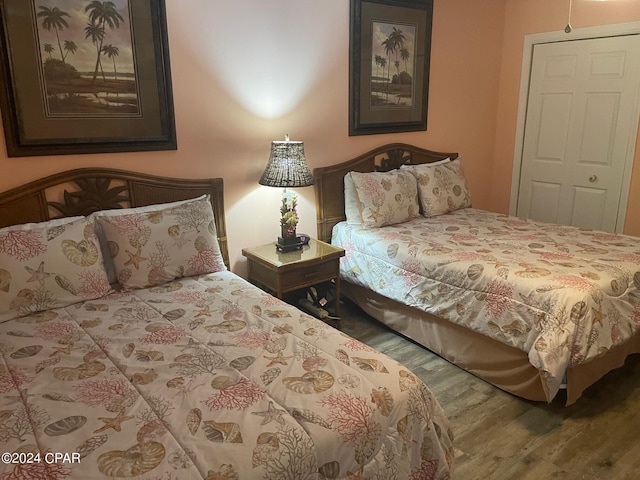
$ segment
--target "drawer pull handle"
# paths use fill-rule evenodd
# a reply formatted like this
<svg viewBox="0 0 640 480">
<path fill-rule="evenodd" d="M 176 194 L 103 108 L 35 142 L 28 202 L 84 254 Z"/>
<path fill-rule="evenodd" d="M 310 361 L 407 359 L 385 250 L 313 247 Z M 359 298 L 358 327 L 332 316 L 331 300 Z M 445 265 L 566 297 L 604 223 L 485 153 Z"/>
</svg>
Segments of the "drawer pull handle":
<svg viewBox="0 0 640 480">
<path fill-rule="evenodd" d="M 317 272 L 312 272 L 304 275 L 305 278 L 311 278 L 319 275 L 319 273 Z"/>
</svg>

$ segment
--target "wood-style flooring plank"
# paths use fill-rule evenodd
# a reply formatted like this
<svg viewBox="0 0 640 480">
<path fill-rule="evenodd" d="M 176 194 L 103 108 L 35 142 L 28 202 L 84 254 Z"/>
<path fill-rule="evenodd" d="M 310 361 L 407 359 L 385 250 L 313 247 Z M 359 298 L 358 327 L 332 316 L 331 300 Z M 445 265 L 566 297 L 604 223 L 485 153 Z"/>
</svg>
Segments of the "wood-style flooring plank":
<svg viewBox="0 0 640 480">
<path fill-rule="evenodd" d="M 427 384 L 448 415 L 455 438 L 456 457 L 452 480 L 543 480 L 547 479 L 630 480 L 640 479 L 640 355 L 631 356 L 623 367 L 611 372 L 583 393 L 583 397 L 570 407 L 564 406 L 566 397 L 561 393 L 551 404 L 531 402 L 514 396 L 498 389 L 376 322 L 348 301 L 341 307 L 343 332 L 401 362 Z"/>
</svg>

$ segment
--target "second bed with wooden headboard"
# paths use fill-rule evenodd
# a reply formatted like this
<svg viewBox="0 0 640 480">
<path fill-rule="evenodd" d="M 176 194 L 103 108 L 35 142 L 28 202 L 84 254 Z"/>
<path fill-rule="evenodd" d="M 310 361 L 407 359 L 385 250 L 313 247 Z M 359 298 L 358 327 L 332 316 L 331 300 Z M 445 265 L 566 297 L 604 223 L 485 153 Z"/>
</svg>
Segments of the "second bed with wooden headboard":
<svg viewBox="0 0 640 480">
<path fill-rule="evenodd" d="M 567 405 L 576 401 L 585 389 L 609 371 L 622 365 L 627 355 L 640 352 L 640 238 L 529 221 L 471 208 L 471 195 L 464 175 L 463 162 L 456 153 L 435 152 L 404 144 L 393 144 L 380 147 L 341 164 L 315 169 L 316 192 L 319 238 L 343 247 L 347 252 L 341 263 L 343 292 L 371 316 L 501 389 L 530 400 L 551 401 L 566 387 Z"/>
</svg>

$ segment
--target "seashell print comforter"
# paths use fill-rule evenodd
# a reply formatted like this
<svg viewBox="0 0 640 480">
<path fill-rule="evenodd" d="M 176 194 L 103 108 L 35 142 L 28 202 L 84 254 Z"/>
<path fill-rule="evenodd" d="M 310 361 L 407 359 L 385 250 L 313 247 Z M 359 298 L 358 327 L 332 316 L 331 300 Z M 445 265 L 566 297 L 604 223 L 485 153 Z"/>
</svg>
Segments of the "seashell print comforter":
<svg viewBox="0 0 640 480">
<path fill-rule="evenodd" d="M 0 323 L 0 447 L 8 454 L 0 465 L 0 478 L 94 479 L 107 478 L 236 480 L 240 479 L 449 479 L 453 458 L 452 435 L 443 410 L 425 385 L 399 363 L 267 294 L 228 271 L 195 278 L 186 278 L 153 288 L 112 294 L 103 298 Z"/>
<path fill-rule="evenodd" d="M 377 229 L 365 229 L 342 222 L 334 228 L 332 242 L 344 248 L 346 253 L 341 260 L 342 277 L 348 281 L 368 288 L 387 297 L 438 316 L 526 352 L 532 365 L 542 372 L 549 401 L 553 399 L 560 387 L 567 368 L 595 359 L 636 334 L 640 328 L 640 238 L 525 220 L 466 207 L 448 214 L 430 218 L 421 217 L 404 223 Z"/>
</svg>

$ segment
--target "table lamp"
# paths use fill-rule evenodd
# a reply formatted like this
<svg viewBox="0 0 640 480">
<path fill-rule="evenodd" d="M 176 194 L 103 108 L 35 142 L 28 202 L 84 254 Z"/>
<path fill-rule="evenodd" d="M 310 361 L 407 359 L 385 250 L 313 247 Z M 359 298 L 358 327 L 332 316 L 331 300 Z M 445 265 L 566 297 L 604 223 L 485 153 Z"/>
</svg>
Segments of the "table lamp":
<svg viewBox="0 0 640 480">
<path fill-rule="evenodd" d="M 289 136 L 285 134 L 285 141 L 272 141 L 270 157 L 264 172 L 259 180 L 259 184 L 268 186 L 284 188 L 282 196 L 281 211 L 281 235 L 277 238 L 276 248 L 282 252 L 287 252 L 302 248 L 306 241 L 296 236 L 296 228 L 299 218 L 296 210 L 297 204 L 297 195 L 289 187 L 304 187 L 313 185 L 314 181 L 312 174 L 307 164 L 304 152 L 304 146 L 302 141 L 290 141 Z"/>
</svg>

